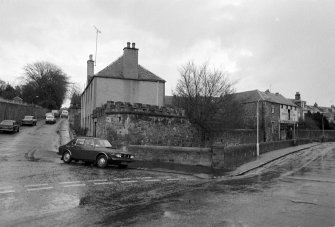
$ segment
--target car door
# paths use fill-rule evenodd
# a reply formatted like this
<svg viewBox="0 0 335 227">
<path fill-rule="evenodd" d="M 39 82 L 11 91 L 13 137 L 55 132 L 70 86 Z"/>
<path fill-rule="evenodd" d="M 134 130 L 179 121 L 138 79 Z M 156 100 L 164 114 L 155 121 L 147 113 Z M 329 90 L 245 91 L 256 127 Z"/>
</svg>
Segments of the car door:
<svg viewBox="0 0 335 227">
<path fill-rule="evenodd" d="M 95 153 L 94 140 L 93 138 L 86 138 L 84 142 L 84 144 L 81 151 L 80 152 L 80 159 L 82 160 L 91 161 L 95 161 L 96 157 Z"/>
<path fill-rule="evenodd" d="M 74 159 L 81 159 L 82 153 L 82 149 L 83 151 L 85 139 L 79 138 L 75 141 L 74 141 L 73 145 L 72 145 L 70 150 L 71 150 L 73 160 Z"/>
</svg>

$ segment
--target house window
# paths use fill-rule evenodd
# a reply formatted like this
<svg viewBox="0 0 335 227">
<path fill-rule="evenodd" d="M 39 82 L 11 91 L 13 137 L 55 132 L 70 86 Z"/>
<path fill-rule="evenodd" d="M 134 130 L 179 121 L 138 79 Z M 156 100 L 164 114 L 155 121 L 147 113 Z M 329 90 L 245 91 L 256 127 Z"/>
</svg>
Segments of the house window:
<svg viewBox="0 0 335 227">
<path fill-rule="evenodd" d="M 290 120 L 290 110 L 288 110 L 288 120 Z"/>
<path fill-rule="evenodd" d="M 281 109 L 283 109 L 283 105 L 281 105 Z"/>
<path fill-rule="evenodd" d="M 275 111 L 275 109 L 274 105 L 271 105 L 271 111 L 273 115 Z"/>
</svg>

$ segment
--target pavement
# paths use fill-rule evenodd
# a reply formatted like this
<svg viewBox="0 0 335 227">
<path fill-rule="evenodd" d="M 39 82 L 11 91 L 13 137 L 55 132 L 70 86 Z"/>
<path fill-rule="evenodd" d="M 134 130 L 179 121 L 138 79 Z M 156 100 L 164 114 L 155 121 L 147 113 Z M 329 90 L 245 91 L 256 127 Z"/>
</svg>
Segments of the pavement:
<svg viewBox="0 0 335 227">
<path fill-rule="evenodd" d="M 182 165 L 167 163 L 160 163 L 145 161 L 135 162 L 128 166 L 131 168 L 134 168 L 153 171 L 162 172 L 168 172 L 194 176 L 200 178 L 204 179 L 217 178 L 218 176 L 229 177 L 233 177 L 242 176 L 253 170 L 264 166 L 269 163 L 291 154 L 319 145 L 321 143 L 314 142 L 312 143 L 295 146 L 282 149 L 276 150 L 262 154 L 254 160 L 244 164 L 238 167 L 234 170 L 230 172 L 223 172 L 219 170 L 214 170 L 210 168 L 206 167 L 192 166 Z M 69 129 L 69 120 L 61 120 L 58 131 L 60 138 L 60 145 L 68 143 L 73 137 L 71 132 Z"/>
<path fill-rule="evenodd" d="M 319 145 L 321 143 L 314 142 L 297 146 L 290 147 L 282 149 L 276 150 L 262 154 L 259 156 L 254 160 L 244 164 L 240 166 L 229 174 L 229 176 L 242 176 L 255 169 L 263 166 L 269 163 L 274 161 L 291 154 Z"/>
<path fill-rule="evenodd" d="M 58 130 L 57 130 L 59 134 L 60 138 L 60 145 L 63 145 L 67 143 L 72 139 L 72 135 L 70 131 L 69 125 L 69 121 L 64 119 L 60 118 L 61 122 L 60 122 Z"/>
</svg>

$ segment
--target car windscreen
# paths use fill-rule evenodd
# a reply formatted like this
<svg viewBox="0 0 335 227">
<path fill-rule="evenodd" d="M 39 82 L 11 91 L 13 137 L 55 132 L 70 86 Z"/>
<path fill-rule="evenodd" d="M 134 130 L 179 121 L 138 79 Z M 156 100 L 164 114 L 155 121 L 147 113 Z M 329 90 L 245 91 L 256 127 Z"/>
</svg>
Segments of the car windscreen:
<svg viewBox="0 0 335 227">
<path fill-rule="evenodd" d="M 95 139 L 95 147 L 107 147 L 105 148 L 109 147 L 113 147 L 112 146 L 109 142 L 108 140 L 99 139 Z"/>
<path fill-rule="evenodd" d="M 5 120 L 0 123 L 0 124 L 5 125 L 13 125 L 14 122 L 10 120 Z"/>
<path fill-rule="evenodd" d="M 27 120 L 32 120 L 33 118 L 33 116 L 25 116 L 24 119 Z"/>
</svg>

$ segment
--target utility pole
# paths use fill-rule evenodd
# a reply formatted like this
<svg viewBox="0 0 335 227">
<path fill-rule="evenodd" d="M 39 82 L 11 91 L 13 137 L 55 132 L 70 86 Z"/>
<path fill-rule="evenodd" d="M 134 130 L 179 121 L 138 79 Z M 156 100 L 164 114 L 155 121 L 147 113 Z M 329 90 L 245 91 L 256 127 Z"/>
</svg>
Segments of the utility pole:
<svg viewBox="0 0 335 227">
<path fill-rule="evenodd" d="M 95 63 L 94 61 L 95 65 L 96 66 L 97 50 L 97 44 L 98 38 L 98 34 L 102 32 L 97 28 L 97 27 L 93 25 L 94 29 L 95 27 L 96 33 L 96 45 L 95 58 Z"/>
</svg>

